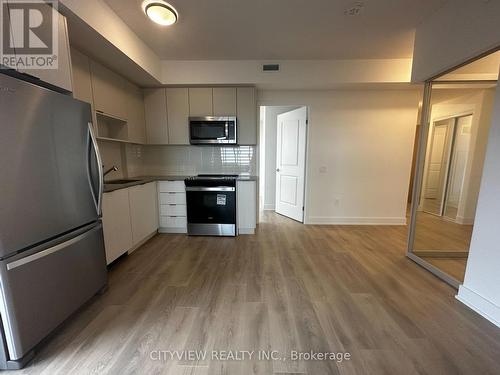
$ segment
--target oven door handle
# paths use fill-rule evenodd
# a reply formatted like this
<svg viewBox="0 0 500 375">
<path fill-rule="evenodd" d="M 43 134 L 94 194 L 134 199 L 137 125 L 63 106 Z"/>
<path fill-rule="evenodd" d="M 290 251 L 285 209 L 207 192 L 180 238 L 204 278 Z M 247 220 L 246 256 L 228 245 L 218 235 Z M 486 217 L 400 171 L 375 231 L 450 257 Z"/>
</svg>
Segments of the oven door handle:
<svg viewBox="0 0 500 375">
<path fill-rule="evenodd" d="M 236 190 L 235 187 L 186 187 L 186 191 L 203 192 L 232 192 Z"/>
</svg>

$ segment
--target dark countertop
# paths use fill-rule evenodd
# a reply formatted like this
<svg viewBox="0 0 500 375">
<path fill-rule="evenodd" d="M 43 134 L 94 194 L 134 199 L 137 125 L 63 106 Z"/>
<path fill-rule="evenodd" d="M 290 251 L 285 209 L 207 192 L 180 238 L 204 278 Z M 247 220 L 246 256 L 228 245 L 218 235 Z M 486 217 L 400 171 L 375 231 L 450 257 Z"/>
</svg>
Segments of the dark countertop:
<svg viewBox="0 0 500 375">
<path fill-rule="evenodd" d="M 156 181 L 182 181 L 187 178 L 192 176 L 168 175 L 161 176 L 140 176 L 136 177 L 124 178 L 132 181 L 126 183 L 120 184 L 107 184 L 105 181 L 104 188 L 104 193 L 110 192 L 121 189 L 128 188 L 134 186 Z M 242 181 L 257 181 L 258 177 L 256 176 L 251 176 L 243 175 L 237 178 L 237 180 Z"/>
</svg>

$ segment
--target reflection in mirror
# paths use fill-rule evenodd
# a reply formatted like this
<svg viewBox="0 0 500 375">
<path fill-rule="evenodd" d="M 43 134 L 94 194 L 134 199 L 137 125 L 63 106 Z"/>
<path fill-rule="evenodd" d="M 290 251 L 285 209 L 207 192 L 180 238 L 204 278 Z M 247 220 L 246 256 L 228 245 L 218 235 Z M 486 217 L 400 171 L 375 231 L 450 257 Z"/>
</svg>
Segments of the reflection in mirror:
<svg viewBox="0 0 500 375">
<path fill-rule="evenodd" d="M 418 167 L 422 177 L 416 209 L 416 220 L 412 222 L 413 240 L 411 252 L 459 282 L 463 282 L 472 233 L 489 131 L 496 85 L 496 81 L 490 79 L 498 77 L 500 53 L 496 53 L 471 67 L 461 67 L 457 73 L 448 73 L 447 82 L 433 82 L 432 87 L 430 105 L 422 110 L 428 111 L 428 120 L 429 128 L 424 141 L 426 145 L 424 163 Z M 451 82 L 451 78 L 460 78 L 488 77 L 488 81 L 475 80 L 470 82 Z M 488 72 L 480 70 L 488 68 Z"/>
</svg>

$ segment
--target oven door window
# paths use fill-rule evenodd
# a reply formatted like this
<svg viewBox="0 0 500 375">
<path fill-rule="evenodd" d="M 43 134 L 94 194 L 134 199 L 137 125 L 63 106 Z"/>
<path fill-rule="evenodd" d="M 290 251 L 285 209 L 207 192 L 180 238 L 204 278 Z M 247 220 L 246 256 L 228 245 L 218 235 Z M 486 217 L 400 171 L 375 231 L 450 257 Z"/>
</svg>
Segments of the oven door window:
<svg viewBox="0 0 500 375">
<path fill-rule="evenodd" d="M 236 220 L 236 196 L 235 192 L 219 191 L 186 191 L 188 201 L 187 210 L 188 222 L 195 224 L 199 223 L 206 224 L 235 224 Z"/>
<path fill-rule="evenodd" d="M 209 123 L 200 121 L 191 121 L 190 125 L 191 129 L 191 139 L 196 141 L 213 140 L 223 140 L 227 139 L 226 127 L 227 121 L 210 121 Z"/>
</svg>

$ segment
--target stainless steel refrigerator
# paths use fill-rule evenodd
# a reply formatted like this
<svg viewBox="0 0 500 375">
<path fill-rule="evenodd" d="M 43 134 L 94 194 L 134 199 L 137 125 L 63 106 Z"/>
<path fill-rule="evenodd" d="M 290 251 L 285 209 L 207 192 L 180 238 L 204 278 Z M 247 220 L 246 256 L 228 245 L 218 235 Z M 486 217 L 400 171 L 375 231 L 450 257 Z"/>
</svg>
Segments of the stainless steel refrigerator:
<svg viewBox="0 0 500 375">
<path fill-rule="evenodd" d="M 0 368 L 20 368 L 30 359 L 37 344 L 81 306 L 106 285 L 107 275 L 101 219 L 101 207 L 103 183 L 102 168 L 97 145 L 92 129 L 90 105 L 63 94 L 39 87 L 4 74 L 0 74 L 0 306 L 1 321 Z"/>
</svg>

